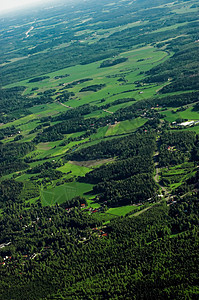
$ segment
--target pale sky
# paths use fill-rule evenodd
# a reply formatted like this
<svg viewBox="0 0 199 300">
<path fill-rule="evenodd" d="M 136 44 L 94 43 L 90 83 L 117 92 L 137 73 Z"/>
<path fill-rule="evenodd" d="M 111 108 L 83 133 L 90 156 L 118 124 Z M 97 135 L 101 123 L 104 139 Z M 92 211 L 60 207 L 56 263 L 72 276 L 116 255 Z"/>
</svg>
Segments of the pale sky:
<svg viewBox="0 0 199 300">
<path fill-rule="evenodd" d="M 35 4 L 42 3 L 45 1 L 43 0 L 0 0 L 0 12 L 5 12 L 3 11 L 12 10 L 10 9 L 14 10 L 19 9 L 26 6 Z"/>
</svg>

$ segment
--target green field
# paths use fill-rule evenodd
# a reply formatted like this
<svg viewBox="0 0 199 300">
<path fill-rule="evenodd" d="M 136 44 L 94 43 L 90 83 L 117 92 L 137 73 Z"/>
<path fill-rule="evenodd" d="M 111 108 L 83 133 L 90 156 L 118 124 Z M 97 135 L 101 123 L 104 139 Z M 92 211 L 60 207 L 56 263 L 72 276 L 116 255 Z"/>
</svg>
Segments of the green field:
<svg viewBox="0 0 199 300">
<path fill-rule="evenodd" d="M 148 70 L 153 66 L 157 65 L 161 61 L 168 58 L 168 53 L 162 51 L 158 51 L 153 47 L 147 46 L 141 48 L 122 53 L 117 57 L 127 57 L 128 59 L 126 62 L 116 65 L 110 68 L 99 68 L 102 61 L 97 62 L 86 65 L 78 65 L 47 74 L 51 78 L 35 83 L 29 83 L 29 80 L 21 81 L 17 83 L 6 86 L 6 87 L 21 86 L 26 86 L 25 94 L 29 94 L 33 88 L 38 87 L 37 93 L 53 88 L 58 92 L 60 89 L 60 84 L 67 84 L 80 79 L 89 78 L 94 79 L 85 83 L 81 83 L 68 90 L 75 93 L 74 99 L 68 101 L 64 104 L 75 107 L 88 103 L 94 103 L 103 98 L 108 98 L 107 103 L 123 97 L 135 97 L 139 100 L 155 93 L 158 87 L 153 85 L 148 86 L 146 91 L 144 91 L 142 95 L 138 93 L 143 89 L 137 89 L 134 82 L 134 81 L 143 79 L 143 75 L 139 74 Z M 41 116 L 52 113 L 54 109 L 54 114 L 55 113 L 64 109 L 64 107 L 57 108 L 58 104 L 53 108 L 53 104 L 49 104 L 49 109 L 45 109 L 45 105 L 39 105 L 38 107 L 30 109 L 34 114 L 39 112 Z M 100 83 L 106 84 L 106 87 L 99 91 L 94 93 L 93 92 L 79 93 L 80 89 L 91 84 L 102 84 Z M 60 79 L 54 79 L 55 76 L 60 76 L 68 73 L 70 76 Z M 121 77 L 125 77 L 126 83 L 121 83 L 117 81 Z M 124 93 L 133 89 L 135 90 L 128 93 Z"/>
<path fill-rule="evenodd" d="M 166 116 L 165 119 L 169 122 L 174 122 L 176 119 L 181 118 L 191 120 L 199 120 L 199 112 L 195 111 L 193 111 L 193 107 L 190 107 L 183 111 L 178 111 L 177 113 L 176 109 L 171 109 L 161 112 L 162 114 Z"/>
<path fill-rule="evenodd" d="M 126 214 L 135 210 L 138 208 L 137 206 L 128 205 L 126 206 L 117 207 L 113 208 L 109 208 L 106 213 L 118 216 L 125 216 Z M 140 208 L 140 206 L 138 207 Z"/>
<path fill-rule="evenodd" d="M 69 183 L 68 183 L 54 188 L 52 189 L 45 190 L 41 190 L 41 201 L 43 206 L 54 205 L 57 203 L 60 204 L 66 202 L 71 199 L 77 196 L 83 196 L 87 198 L 90 196 L 84 194 L 92 190 L 93 185 L 89 184 L 75 182 Z"/>
<path fill-rule="evenodd" d="M 144 125 L 147 121 L 147 119 L 141 118 L 140 117 L 132 120 L 128 120 L 116 123 L 116 125 L 110 125 L 106 133 L 106 136 L 117 135 L 124 134 L 135 131 L 138 128 Z"/>
<path fill-rule="evenodd" d="M 77 165 L 76 165 L 72 163 L 69 162 L 67 163 L 63 166 L 59 168 L 56 169 L 64 173 L 72 172 L 69 175 L 68 173 L 68 177 L 79 176 L 83 176 L 87 173 L 93 169 L 90 169 L 90 168 Z"/>
<path fill-rule="evenodd" d="M 193 131 L 197 133 L 198 135 L 199 133 L 199 125 L 197 125 L 193 127 L 189 127 L 185 129 L 182 130 L 189 131 Z"/>
<path fill-rule="evenodd" d="M 99 68 L 102 61 L 91 63 L 87 65 L 78 65 L 46 74 L 50 78 L 37 82 L 29 83 L 29 79 L 9 85 L 6 87 L 21 86 L 26 86 L 25 94 L 29 94 L 33 88 L 38 88 L 34 95 L 37 96 L 37 93 L 43 92 L 51 88 L 56 90 L 54 98 L 63 86 L 65 84 L 71 83 L 80 79 L 91 78 L 90 81 L 78 84 L 67 90 L 76 94 L 74 97 L 65 103 L 66 107 L 56 102 L 40 105 L 29 108 L 31 114 L 2 126 L 4 128 L 13 125 L 17 127 L 23 137 L 19 142 L 29 142 L 35 137 L 37 133 L 30 134 L 29 132 L 39 125 L 39 118 L 56 115 L 68 110 L 67 106 L 76 107 L 88 103 L 99 106 L 110 104 L 115 100 L 127 98 L 134 98 L 138 101 L 155 95 L 158 89 L 164 85 L 160 84 L 159 86 L 152 84 L 148 84 L 142 87 L 137 87 L 135 82 L 144 79 L 144 72 L 148 70 L 152 67 L 165 60 L 169 57 L 168 53 L 163 51 L 158 50 L 154 47 L 150 46 L 147 46 L 121 53 L 118 57 L 125 57 L 129 59 L 125 62 L 121 63 L 110 68 Z M 38 145 L 37 149 L 32 155 L 38 159 L 43 159 L 63 154 L 70 149 L 79 144 L 88 141 L 86 138 L 84 141 L 72 142 L 66 146 L 60 148 L 59 142 L 49 143 L 45 145 Z M 99 128 L 97 134 L 91 137 L 92 140 L 108 136 L 127 133 L 133 131 L 144 124 L 144 121 L 132 121 L 122 122 L 113 128 Z M 106 111 L 99 109 L 84 117 L 86 118 L 96 118 L 103 117 L 112 113 L 119 109 L 133 104 L 133 102 L 129 102 L 111 106 Z M 79 92 L 84 87 L 96 84 L 105 84 L 105 87 L 96 92 Z M 63 78 L 55 79 L 56 76 L 60 76 L 66 74 L 70 76 Z M 4 142 L 14 141 L 14 137 L 8 137 Z M 117 81 L 123 77 L 124 81 Z M 100 100 L 105 99 L 103 103 Z M 70 137 L 67 134 L 66 138 Z"/>
</svg>

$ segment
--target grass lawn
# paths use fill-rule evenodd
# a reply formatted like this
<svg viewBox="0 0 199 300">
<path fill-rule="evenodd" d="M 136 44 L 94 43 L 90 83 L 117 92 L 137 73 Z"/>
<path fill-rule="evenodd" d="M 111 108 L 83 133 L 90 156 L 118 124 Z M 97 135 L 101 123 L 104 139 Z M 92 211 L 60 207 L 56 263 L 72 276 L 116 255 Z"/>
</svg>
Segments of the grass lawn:
<svg viewBox="0 0 199 300">
<path fill-rule="evenodd" d="M 185 129 L 182 130 L 189 131 L 193 131 L 197 133 L 198 135 L 199 133 L 199 125 L 197 125 L 193 127 L 189 127 Z"/>
<path fill-rule="evenodd" d="M 99 208 L 100 206 L 100 204 L 95 202 L 93 196 L 91 198 L 87 199 L 88 206 L 94 208 Z"/>
<path fill-rule="evenodd" d="M 108 128 L 108 126 L 104 126 L 106 127 L 102 127 L 97 130 L 97 133 L 96 133 L 92 135 L 91 136 L 91 140 L 96 140 L 104 138 L 105 134 L 106 135 Z"/>
<path fill-rule="evenodd" d="M 27 157 L 34 156 L 34 158 L 39 159 L 46 159 L 51 157 L 59 156 L 63 154 L 70 149 L 76 148 L 78 145 L 84 143 L 90 139 L 87 138 L 83 140 L 70 142 L 70 143 L 64 146 L 60 146 L 61 142 L 61 140 L 53 142 L 39 143 L 36 150 L 28 154 Z M 65 139 L 68 139 L 66 138 L 70 136 L 68 135 L 67 135 Z"/>
<path fill-rule="evenodd" d="M 176 110 L 174 109 L 170 109 L 166 111 L 160 112 L 162 114 L 166 116 L 165 119 L 170 122 L 172 122 L 179 118 L 181 118 L 191 120 L 199 120 L 199 112 L 195 111 L 193 111 L 193 107 L 189 107 L 184 111 L 174 112 L 176 113 L 172 112 Z"/>
<path fill-rule="evenodd" d="M 107 131 L 105 136 L 116 135 L 123 134 L 135 131 L 135 130 L 143 125 L 147 122 L 147 119 L 144 119 L 139 117 L 139 118 L 134 119 L 132 120 L 128 120 L 120 122 L 114 125 L 110 125 Z"/>
<path fill-rule="evenodd" d="M 138 208 L 137 206 L 128 205 L 126 206 L 117 207 L 113 208 L 109 208 L 106 212 L 106 213 L 118 216 L 124 216 L 128 213 Z"/>
<path fill-rule="evenodd" d="M 73 164 L 69 162 L 67 163 L 63 166 L 59 168 L 57 168 L 57 170 L 62 172 L 65 173 L 71 172 L 72 173 L 68 174 L 68 177 L 79 176 L 83 176 L 87 173 L 93 169 L 86 167 Z"/>
</svg>

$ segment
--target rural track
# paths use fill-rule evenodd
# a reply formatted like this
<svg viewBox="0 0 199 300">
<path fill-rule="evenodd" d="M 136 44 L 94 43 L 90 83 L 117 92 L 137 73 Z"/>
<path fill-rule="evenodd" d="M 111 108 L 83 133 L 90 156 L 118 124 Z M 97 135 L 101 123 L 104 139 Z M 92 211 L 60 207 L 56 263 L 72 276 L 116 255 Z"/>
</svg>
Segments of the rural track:
<svg viewBox="0 0 199 300">
<path fill-rule="evenodd" d="M 59 104 L 67 108 L 72 109 L 74 108 L 70 106 L 68 106 L 60 102 L 56 102 Z"/>
<path fill-rule="evenodd" d="M 168 190 L 160 183 L 159 178 L 160 171 L 158 159 L 159 153 L 159 151 L 156 151 L 154 157 L 154 162 L 156 174 L 155 173 L 154 179 L 155 181 L 165 193 L 166 195 L 168 192 Z"/>
<path fill-rule="evenodd" d="M 109 114 L 113 114 L 114 113 L 105 109 L 103 109 L 103 111 L 109 113 Z"/>
</svg>

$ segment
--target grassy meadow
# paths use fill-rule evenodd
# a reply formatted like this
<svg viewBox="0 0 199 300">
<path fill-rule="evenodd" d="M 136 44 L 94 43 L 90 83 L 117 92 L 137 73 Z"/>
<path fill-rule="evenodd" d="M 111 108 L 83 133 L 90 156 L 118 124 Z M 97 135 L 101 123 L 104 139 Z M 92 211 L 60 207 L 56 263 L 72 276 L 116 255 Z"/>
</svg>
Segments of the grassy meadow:
<svg viewBox="0 0 199 300">
<path fill-rule="evenodd" d="M 90 196 L 85 194 L 92 190 L 93 185 L 89 184 L 75 182 L 69 183 L 53 188 L 54 189 L 41 190 L 41 194 L 40 194 L 42 205 L 46 206 L 51 205 L 60 204 L 72 199 L 73 198 L 77 196 L 83 196 L 87 198 Z"/>
</svg>

